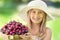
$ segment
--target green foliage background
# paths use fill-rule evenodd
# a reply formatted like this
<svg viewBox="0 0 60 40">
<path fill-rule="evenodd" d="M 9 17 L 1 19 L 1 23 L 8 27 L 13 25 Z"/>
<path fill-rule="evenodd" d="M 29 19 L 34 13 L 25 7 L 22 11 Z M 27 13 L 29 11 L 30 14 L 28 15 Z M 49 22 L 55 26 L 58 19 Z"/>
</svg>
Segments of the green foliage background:
<svg viewBox="0 0 60 40">
<path fill-rule="evenodd" d="M 21 5 L 19 4 L 30 2 L 27 0 L 0 0 L 0 29 L 7 23 L 12 20 L 15 20 L 23 23 L 24 24 L 25 24 L 25 20 L 24 22 L 18 15 L 17 10 L 18 5 Z M 60 17 L 55 16 L 55 20 L 53 21 L 48 21 L 47 24 L 52 30 L 52 34 L 53 32 L 52 36 L 52 40 L 60 40 Z M 2 37 L 0 35 L 0 40 L 2 40 Z"/>
</svg>

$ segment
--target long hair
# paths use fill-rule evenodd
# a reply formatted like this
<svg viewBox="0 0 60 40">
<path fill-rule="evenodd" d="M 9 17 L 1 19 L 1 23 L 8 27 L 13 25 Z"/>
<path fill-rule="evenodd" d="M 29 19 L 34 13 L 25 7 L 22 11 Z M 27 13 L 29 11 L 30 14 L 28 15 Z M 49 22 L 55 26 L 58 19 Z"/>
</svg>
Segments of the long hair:
<svg viewBox="0 0 60 40">
<path fill-rule="evenodd" d="M 41 22 L 40 21 L 40 25 L 39 28 L 40 26 L 39 31 L 39 36 L 40 38 L 44 38 L 45 37 L 46 27 L 46 16 L 47 16 L 45 12 L 44 13 L 45 15 L 44 16 Z M 29 31 L 31 31 L 32 26 L 32 22 L 30 18 L 29 13 L 30 9 L 27 13 L 28 21 L 27 26 L 29 27 Z"/>
</svg>

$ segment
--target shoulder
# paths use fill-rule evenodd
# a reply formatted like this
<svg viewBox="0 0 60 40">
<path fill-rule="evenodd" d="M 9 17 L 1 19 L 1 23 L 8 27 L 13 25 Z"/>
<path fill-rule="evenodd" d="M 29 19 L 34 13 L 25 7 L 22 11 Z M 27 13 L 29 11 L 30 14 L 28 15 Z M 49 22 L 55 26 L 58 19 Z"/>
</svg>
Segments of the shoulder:
<svg viewBox="0 0 60 40">
<path fill-rule="evenodd" d="M 51 29 L 47 27 L 46 29 L 46 33 L 47 35 L 51 35 L 52 34 L 52 30 Z"/>
<path fill-rule="evenodd" d="M 52 32 L 50 28 L 46 28 L 46 34 L 44 38 L 42 39 L 45 40 L 51 40 Z"/>
<path fill-rule="evenodd" d="M 46 33 L 47 32 L 51 33 L 53 31 L 51 29 L 47 27 L 46 29 Z"/>
</svg>

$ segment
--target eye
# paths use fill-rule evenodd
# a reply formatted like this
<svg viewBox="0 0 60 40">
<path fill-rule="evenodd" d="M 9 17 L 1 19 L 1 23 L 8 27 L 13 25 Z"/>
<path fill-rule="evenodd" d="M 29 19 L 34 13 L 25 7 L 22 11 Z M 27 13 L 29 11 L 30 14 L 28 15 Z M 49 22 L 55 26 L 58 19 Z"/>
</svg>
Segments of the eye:
<svg viewBox="0 0 60 40">
<path fill-rule="evenodd" d="M 42 14 L 40 13 L 44 13 L 41 11 L 39 12 L 38 13 Z"/>
<path fill-rule="evenodd" d="M 36 13 L 36 11 L 32 11 L 32 13 Z"/>
</svg>

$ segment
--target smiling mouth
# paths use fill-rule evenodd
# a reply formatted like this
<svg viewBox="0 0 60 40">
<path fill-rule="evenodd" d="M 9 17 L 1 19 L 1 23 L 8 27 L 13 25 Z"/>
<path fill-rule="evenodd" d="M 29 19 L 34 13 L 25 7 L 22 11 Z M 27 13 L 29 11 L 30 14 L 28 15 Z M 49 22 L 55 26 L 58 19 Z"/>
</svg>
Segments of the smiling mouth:
<svg viewBox="0 0 60 40">
<path fill-rule="evenodd" d="M 32 18 L 37 21 L 37 20 L 41 19 L 39 18 L 34 19 L 36 18 Z"/>
</svg>

